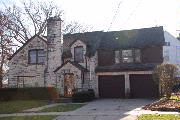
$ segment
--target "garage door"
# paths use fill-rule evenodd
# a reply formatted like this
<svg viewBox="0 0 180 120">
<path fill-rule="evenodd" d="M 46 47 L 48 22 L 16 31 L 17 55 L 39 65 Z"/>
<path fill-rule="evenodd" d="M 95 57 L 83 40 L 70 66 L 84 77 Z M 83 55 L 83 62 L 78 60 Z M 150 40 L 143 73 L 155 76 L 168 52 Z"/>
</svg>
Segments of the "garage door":
<svg viewBox="0 0 180 120">
<path fill-rule="evenodd" d="M 130 75 L 130 81 L 131 97 L 134 98 L 153 98 L 158 97 L 158 85 L 154 83 L 156 82 L 153 81 L 153 78 L 151 74 L 146 74 L 144 75 Z"/>
<path fill-rule="evenodd" d="M 125 80 L 124 75 L 120 75 L 116 76 L 99 76 L 99 92 L 100 98 L 124 98 L 125 94 Z"/>
</svg>

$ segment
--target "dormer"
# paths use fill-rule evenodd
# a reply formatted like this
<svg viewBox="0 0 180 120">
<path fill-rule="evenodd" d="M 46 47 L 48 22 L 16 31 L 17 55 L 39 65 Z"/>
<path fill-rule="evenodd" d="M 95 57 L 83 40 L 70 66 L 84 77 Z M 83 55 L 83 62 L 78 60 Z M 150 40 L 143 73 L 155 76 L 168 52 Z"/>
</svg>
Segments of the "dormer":
<svg viewBox="0 0 180 120">
<path fill-rule="evenodd" d="M 85 63 L 85 57 L 86 51 L 87 49 L 85 48 L 87 48 L 86 43 L 81 40 L 78 39 L 76 40 L 75 41 L 71 43 L 70 48 L 71 48 L 72 60 L 78 63 Z"/>
</svg>

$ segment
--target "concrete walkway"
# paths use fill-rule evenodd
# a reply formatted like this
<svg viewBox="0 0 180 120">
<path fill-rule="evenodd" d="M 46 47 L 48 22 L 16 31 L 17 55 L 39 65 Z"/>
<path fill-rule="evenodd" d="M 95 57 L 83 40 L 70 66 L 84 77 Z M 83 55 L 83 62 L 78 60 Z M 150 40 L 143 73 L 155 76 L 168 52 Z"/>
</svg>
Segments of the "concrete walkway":
<svg viewBox="0 0 180 120">
<path fill-rule="evenodd" d="M 54 104 L 51 104 L 39 107 L 35 108 L 27 109 L 28 110 L 23 110 L 23 114 L 24 112 L 27 113 L 33 113 L 31 112 L 35 113 L 33 112 L 39 112 L 44 109 L 56 106 L 61 105 L 65 105 L 70 103 L 53 103 Z M 80 104 L 78 103 L 71 103 L 72 104 Z M 80 103 L 83 104 L 87 104 L 85 103 Z"/>
<path fill-rule="evenodd" d="M 101 99 L 91 102 L 84 106 L 76 110 L 69 112 L 49 112 L 39 113 L 35 112 L 31 113 L 23 113 L 5 114 L 0 114 L 0 117 L 13 116 L 23 116 L 42 115 L 53 115 L 60 116 L 55 119 L 56 120 L 136 120 L 138 115 L 145 114 L 180 114 L 177 112 L 160 112 L 156 111 L 142 110 L 141 107 L 147 104 L 154 102 L 153 100 L 137 99 Z"/>
<path fill-rule="evenodd" d="M 41 107 L 33 108 L 25 110 L 22 111 L 24 112 L 37 112 L 42 110 L 48 108 L 60 105 L 62 103 L 53 103 L 55 104 L 46 105 Z"/>
</svg>

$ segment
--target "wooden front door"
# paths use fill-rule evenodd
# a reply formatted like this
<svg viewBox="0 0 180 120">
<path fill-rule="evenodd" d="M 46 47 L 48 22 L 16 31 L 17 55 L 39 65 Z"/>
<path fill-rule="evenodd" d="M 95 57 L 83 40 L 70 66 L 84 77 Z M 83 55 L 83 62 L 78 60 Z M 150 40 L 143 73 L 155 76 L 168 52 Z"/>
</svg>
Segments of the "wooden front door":
<svg viewBox="0 0 180 120">
<path fill-rule="evenodd" d="M 73 92 L 74 88 L 74 75 L 72 74 L 65 74 L 64 79 L 64 96 L 67 97 L 72 97 Z"/>
</svg>

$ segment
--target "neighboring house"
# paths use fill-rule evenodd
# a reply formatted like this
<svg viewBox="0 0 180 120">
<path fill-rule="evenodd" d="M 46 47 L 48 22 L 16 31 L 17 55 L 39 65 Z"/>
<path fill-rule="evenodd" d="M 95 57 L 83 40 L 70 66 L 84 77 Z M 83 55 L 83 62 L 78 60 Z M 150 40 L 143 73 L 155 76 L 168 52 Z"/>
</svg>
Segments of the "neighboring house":
<svg viewBox="0 0 180 120">
<path fill-rule="evenodd" d="M 122 98 L 131 96 L 135 98 L 156 97 L 159 93 L 158 85 L 153 80 L 152 73 L 154 68 L 159 64 L 165 62 L 179 65 L 180 59 L 180 45 L 178 40 L 168 33 L 163 31 L 163 27 L 157 27 L 138 29 L 121 31 L 103 32 L 102 31 L 71 34 L 64 35 L 62 40 L 61 25 L 61 20 L 58 18 L 49 18 L 47 26 L 47 37 L 35 36 L 29 40 L 17 51 L 13 55 L 10 59 L 9 65 L 10 69 L 8 74 L 9 78 L 9 87 L 20 87 L 43 86 L 54 86 L 59 88 L 61 96 L 71 97 L 75 89 L 76 90 L 85 90 L 92 89 L 95 91 L 96 97 L 105 98 Z"/>
</svg>

